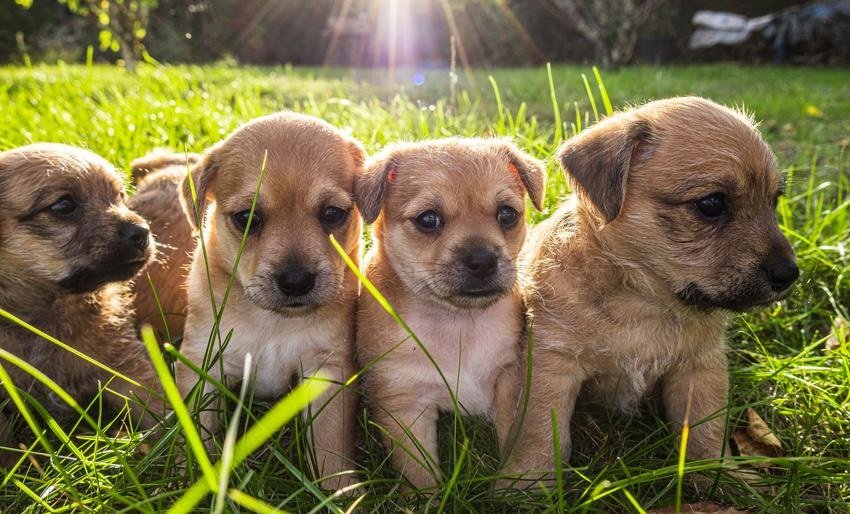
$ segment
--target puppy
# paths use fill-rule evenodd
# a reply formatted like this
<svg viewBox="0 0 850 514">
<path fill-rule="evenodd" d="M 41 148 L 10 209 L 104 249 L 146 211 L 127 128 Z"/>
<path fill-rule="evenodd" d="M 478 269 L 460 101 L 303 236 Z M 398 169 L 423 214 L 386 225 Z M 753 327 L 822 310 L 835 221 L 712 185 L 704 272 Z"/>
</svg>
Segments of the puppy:
<svg viewBox="0 0 850 514">
<path fill-rule="evenodd" d="M 544 193 L 544 171 L 542 165 L 505 140 L 452 138 L 427 142 L 393 145 L 371 160 L 356 184 L 357 203 L 366 222 L 374 222 L 374 243 L 365 272 L 422 342 L 420 348 L 368 293 L 361 296 L 358 308 L 356 350 L 361 366 L 367 369 L 364 386 L 375 421 L 385 429 L 385 443 L 392 448 L 392 465 L 420 489 L 437 484 L 437 413 L 455 408 L 455 400 L 464 413 L 486 416 L 495 421 L 500 442 L 504 442 L 513 412 L 509 410 L 517 383 L 516 368 L 523 317 L 516 260 L 525 239 L 525 193 L 539 210 Z"/>
<path fill-rule="evenodd" d="M 310 436 L 314 443 L 319 478 L 351 468 L 354 449 L 356 392 L 343 385 L 354 373 L 353 356 L 354 320 L 358 282 L 332 246 L 328 235 L 333 235 L 353 260 L 358 258 L 360 219 L 354 204 L 354 179 L 361 172 L 365 155 L 360 145 L 320 119 L 292 113 L 279 113 L 250 121 L 203 155 L 190 172 L 197 195 L 196 211 L 188 177 L 181 184 L 181 200 L 191 223 L 202 232 L 204 246 L 197 248 L 188 278 L 188 313 L 181 351 L 186 357 L 232 387 L 241 377 L 245 354 L 253 354 L 255 398 L 275 398 L 289 390 L 293 376 L 304 378 L 319 372 L 334 383 L 314 404 Z M 193 388 L 199 377 L 186 367 L 177 366 L 177 379 L 184 396 Z M 216 334 L 215 312 L 211 309 L 210 290 L 218 311 L 231 281 L 232 287 Z M 201 414 L 202 426 L 211 433 L 216 425 L 216 413 L 209 409 Z M 351 475 L 337 475 L 323 482 L 329 488 L 339 488 L 352 480 Z M 240 243 L 247 230 L 247 239 L 240 259 Z M 253 218 L 250 209 L 260 183 Z M 232 336 L 225 348 L 222 343 L 232 330 Z M 214 388 L 206 381 L 204 392 Z M 191 248 L 190 241 L 180 247 Z"/>
<path fill-rule="evenodd" d="M 200 161 L 200 154 L 181 154 L 158 150 L 134 161 L 131 165 L 133 177 L 136 181 L 136 192 L 128 201 L 129 207 L 143 217 L 149 224 L 157 244 L 157 255 L 155 261 L 134 282 L 134 307 L 137 325 L 150 324 L 158 333 L 161 339 L 174 341 L 182 338 L 187 310 L 186 281 L 194 249 L 192 228 L 180 204 L 180 184 L 187 174 L 188 168 Z"/>
<path fill-rule="evenodd" d="M 88 151 L 63 145 L 42 143 L 0 152 L 0 307 L 142 385 L 137 387 L 7 320 L 0 318 L 0 347 L 38 368 L 68 392 L 81 405 L 85 405 L 100 392 L 101 385 L 111 391 L 101 397 L 107 406 L 117 411 L 128 406 L 136 423 L 143 427 L 151 427 L 156 420 L 144 409 L 145 402 L 152 411 L 162 411 L 161 397 L 153 395 L 158 381 L 143 345 L 137 339 L 133 325 L 130 290 L 127 282 L 147 264 L 154 250 L 147 224 L 125 206 L 122 178 L 109 162 Z M 39 381 L 13 365 L 3 363 L 14 384 L 35 397 L 59 421 L 76 416 L 73 410 Z"/>
<path fill-rule="evenodd" d="M 559 446 L 566 461 L 570 452 L 570 419 L 581 388 L 628 413 L 657 385 L 668 417 L 679 429 L 686 417 L 692 425 L 686 453 L 689 459 L 717 458 L 726 453 L 725 418 L 728 384 L 724 331 L 729 312 L 765 305 L 785 297 L 798 275 L 794 252 L 775 221 L 775 207 L 783 186 L 773 155 L 748 117 L 704 99 L 689 97 L 657 101 L 609 117 L 563 144 L 557 155 L 576 196 L 536 229 L 525 260 L 534 283 L 527 299 L 532 325 L 532 378 L 525 419 L 507 469 L 513 474 L 531 471 L 530 478 L 552 478 L 535 472 L 554 469 L 551 410 L 557 414 Z"/>
</svg>

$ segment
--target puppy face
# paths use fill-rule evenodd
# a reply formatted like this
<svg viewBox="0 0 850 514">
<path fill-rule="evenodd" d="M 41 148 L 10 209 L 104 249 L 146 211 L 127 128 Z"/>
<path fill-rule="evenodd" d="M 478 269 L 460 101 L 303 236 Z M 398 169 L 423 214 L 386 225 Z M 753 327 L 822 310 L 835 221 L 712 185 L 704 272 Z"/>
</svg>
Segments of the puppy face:
<svg viewBox="0 0 850 514">
<path fill-rule="evenodd" d="M 134 276 L 151 258 L 153 247 L 147 225 L 142 218 L 128 209 L 125 204 L 121 177 L 109 163 L 91 152 L 59 144 L 35 144 L 0 153 L 0 262 L 6 276 L 14 277 L 20 284 L 41 285 L 73 293 L 90 292 L 109 282 L 125 280 Z"/>
<path fill-rule="evenodd" d="M 654 102 L 604 121 L 565 144 L 559 155 L 573 186 L 584 203 L 593 207 L 609 250 L 660 280 L 683 303 L 700 308 L 744 309 L 778 300 L 786 295 L 799 273 L 791 246 L 777 226 L 775 208 L 783 187 L 772 153 L 753 126 L 751 119 L 701 98 L 682 98 Z"/>
<path fill-rule="evenodd" d="M 541 165 L 508 142 L 499 140 L 453 138 L 429 142 L 394 146 L 371 161 L 364 176 L 357 183 L 358 204 L 367 222 L 374 221 L 381 214 L 375 233 L 393 269 L 409 291 L 449 306 L 461 308 L 483 307 L 492 304 L 515 287 L 517 276 L 516 259 L 525 237 L 525 191 L 539 209 L 544 189 L 544 172 Z"/>
<path fill-rule="evenodd" d="M 209 151 L 193 169 L 191 174 L 197 194 L 199 212 L 203 218 L 205 241 L 211 264 L 229 275 L 235 265 L 244 233 L 248 234 L 236 273 L 236 285 L 259 307 L 292 316 L 304 315 L 338 297 L 346 269 L 345 264 L 332 247 L 328 237 L 330 233 L 356 259 L 360 225 L 353 198 L 354 177 L 362 167 L 364 156 L 361 147 L 330 125 L 316 118 L 289 113 L 280 113 L 253 120 L 239 129 L 226 140 Z M 197 223 L 188 179 L 183 182 L 182 203 L 192 222 Z M 255 209 L 252 218 L 250 210 L 259 185 Z"/>
</svg>

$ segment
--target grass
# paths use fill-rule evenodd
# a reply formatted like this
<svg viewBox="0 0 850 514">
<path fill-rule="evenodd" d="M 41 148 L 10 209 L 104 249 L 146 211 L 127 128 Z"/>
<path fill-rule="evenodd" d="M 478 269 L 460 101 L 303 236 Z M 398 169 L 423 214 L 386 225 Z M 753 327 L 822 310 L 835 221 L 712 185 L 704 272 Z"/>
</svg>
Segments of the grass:
<svg viewBox="0 0 850 514">
<path fill-rule="evenodd" d="M 763 512 L 848 512 L 850 498 L 850 343 L 840 330 L 834 350 L 825 345 L 837 321 L 850 317 L 850 278 L 847 249 L 850 238 L 850 206 L 847 147 L 850 142 L 850 72 L 839 70 L 715 66 L 625 68 L 604 77 L 614 108 L 676 94 L 700 94 L 724 103 L 743 105 L 755 113 L 789 180 L 788 192 L 777 209 L 780 224 L 795 246 L 803 275 L 790 298 L 761 311 L 737 316 L 730 327 L 731 423 L 736 426 L 748 406 L 758 411 L 784 444 L 788 457 L 769 459 L 771 470 L 763 474 L 769 491 L 723 480 L 704 496 L 685 486 L 683 503 L 704 499 Z M 550 163 L 546 210 L 531 221 L 543 219 L 566 194 L 565 182 L 551 157 L 561 138 L 592 122 L 605 108 L 591 69 L 572 67 L 479 71 L 461 77 L 457 97 L 449 98 L 449 75 L 441 71 L 425 71 L 423 85 L 413 85 L 413 70 L 396 73 L 404 82 L 389 85 L 385 71 L 231 67 L 141 67 L 136 76 L 115 68 L 60 65 L 0 68 L 0 150 L 45 139 L 88 147 L 126 170 L 131 160 L 160 145 L 200 152 L 248 119 L 283 108 L 320 116 L 359 138 L 371 152 L 396 139 L 489 134 L 513 136 L 526 150 Z M 283 431 L 258 434 L 250 428 L 262 419 L 263 407 L 248 408 L 238 421 L 243 439 L 229 441 L 233 466 L 219 495 L 202 497 L 196 509 L 310 512 L 355 510 L 380 512 L 413 511 L 490 512 L 525 511 L 638 512 L 677 503 L 678 442 L 651 403 L 640 416 L 628 419 L 590 408 L 578 412 L 574 422 L 574 451 L 562 485 L 546 493 L 504 493 L 491 490 L 498 467 L 491 427 L 477 419 L 460 426 L 452 415 L 441 418 L 441 442 L 449 484 L 432 499 L 406 496 L 363 412 L 360 416 L 366 433 L 361 454 L 363 482 L 350 497 L 326 496 L 303 476 L 310 457 L 303 452 L 304 428 L 296 422 Z M 0 511 L 89 511 L 162 512 L 207 476 L 193 462 L 175 465 L 181 453 L 180 421 L 170 416 L 157 439 L 130 430 L 117 434 L 82 423 L 62 437 L 57 426 L 46 444 L 33 450 L 43 457 L 25 463 L 2 480 Z M 19 396 L 34 424 L 50 418 Z M 718 468 L 714 463 L 686 463 L 685 471 Z M 241 463 L 237 448 L 260 448 Z"/>
</svg>

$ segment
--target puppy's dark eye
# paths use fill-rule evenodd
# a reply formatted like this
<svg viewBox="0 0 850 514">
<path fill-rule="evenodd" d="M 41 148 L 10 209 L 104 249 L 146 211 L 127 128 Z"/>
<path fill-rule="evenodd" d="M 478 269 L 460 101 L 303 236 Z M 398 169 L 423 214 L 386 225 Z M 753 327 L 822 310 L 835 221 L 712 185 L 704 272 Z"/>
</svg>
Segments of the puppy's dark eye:
<svg viewBox="0 0 850 514">
<path fill-rule="evenodd" d="M 321 223 L 328 228 L 335 228 L 341 226 L 346 220 L 348 216 L 348 212 L 344 209 L 333 206 L 327 206 L 322 209 L 319 218 Z"/>
<path fill-rule="evenodd" d="M 236 213 L 231 216 L 234 224 L 238 230 L 244 232 L 250 221 L 249 233 L 256 233 L 262 227 L 263 221 L 262 217 L 259 213 L 255 211 L 252 218 L 250 209 Z"/>
<path fill-rule="evenodd" d="M 497 217 L 498 221 L 503 228 L 510 228 L 515 227 L 519 219 L 519 215 L 518 211 L 511 207 L 506 205 L 502 205 L 499 209 L 497 213 Z"/>
<path fill-rule="evenodd" d="M 420 214 L 414 219 L 414 223 L 419 230 L 428 233 L 439 231 L 443 226 L 443 218 L 435 211 L 429 210 Z"/>
<path fill-rule="evenodd" d="M 49 206 L 48 209 L 52 214 L 58 217 L 65 218 L 72 216 L 78 210 L 78 205 L 74 198 L 68 195 L 62 197 L 57 201 Z"/>
<path fill-rule="evenodd" d="M 708 219 L 716 219 L 722 216 L 728 212 L 728 208 L 725 197 L 722 193 L 714 193 L 705 197 L 698 199 L 694 204 L 699 213 L 704 217 Z"/>
</svg>

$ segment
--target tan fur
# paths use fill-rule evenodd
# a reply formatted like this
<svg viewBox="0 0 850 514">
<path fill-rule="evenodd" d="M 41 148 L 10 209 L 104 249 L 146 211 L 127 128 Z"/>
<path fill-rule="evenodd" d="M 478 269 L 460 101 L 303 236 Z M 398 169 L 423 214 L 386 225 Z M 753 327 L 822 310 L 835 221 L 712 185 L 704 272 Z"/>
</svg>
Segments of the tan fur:
<svg viewBox="0 0 850 514">
<path fill-rule="evenodd" d="M 133 177 L 137 178 L 136 192 L 128 202 L 130 208 L 141 215 L 148 221 L 157 244 L 157 254 L 153 263 L 134 282 L 135 299 L 134 303 L 137 325 L 150 324 L 158 333 L 160 340 L 169 338 L 173 341 L 182 338 L 187 310 L 186 282 L 194 247 L 191 226 L 180 204 L 180 184 L 187 174 L 188 168 L 200 160 L 201 155 L 170 153 L 164 150 L 158 150 L 132 162 Z"/>
<path fill-rule="evenodd" d="M 361 146 L 322 120 L 292 113 L 280 113 L 252 120 L 207 152 L 191 172 L 199 209 L 195 209 L 188 177 L 181 186 L 181 200 L 191 222 L 201 230 L 208 258 L 209 277 L 216 305 L 221 306 L 243 235 L 234 223 L 232 214 L 250 210 L 267 151 L 267 159 L 255 211 L 263 219 L 259 230 L 249 235 L 237 269 L 220 327 L 221 337 L 213 337 L 213 356 L 221 351 L 220 343 L 232 329 L 233 335 L 220 361 L 213 362 L 208 372 L 232 385 L 241 378 L 245 354 L 253 355 L 255 397 L 278 398 L 288 390 L 293 376 L 304 377 L 320 372 L 335 383 L 313 405 L 312 431 L 320 477 L 353 469 L 356 393 L 348 386 L 340 387 L 355 371 L 352 357 L 357 281 L 328 241 L 332 233 L 353 259 L 358 260 L 360 221 L 353 198 L 355 176 L 362 171 L 364 155 Z M 198 247 L 188 276 L 188 313 L 181 351 L 194 362 L 202 365 L 214 323 L 206 265 Z M 296 306 L 277 286 L 278 275 L 296 263 L 316 272 L 315 287 Z M 318 217 L 330 205 L 348 212 L 345 223 L 333 230 L 321 224 Z M 199 378 L 185 367 L 178 366 L 177 379 L 182 392 L 187 395 Z M 327 479 L 323 485 L 332 488 L 344 486 L 354 480 L 350 474 Z M 216 428 L 216 413 L 209 410 L 202 413 L 202 423 L 209 432 Z M 181 247 L 191 248 L 190 240 Z"/>
<path fill-rule="evenodd" d="M 126 281 L 148 262 L 153 252 L 153 243 L 127 250 L 118 230 L 134 226 L 139 240 L 150 241 L 145 222 L 124 205 L 121 178 L 111 164 L 91 152 L 63 145 L 40 143 L 0 153 L 0 307 L 98 361 L 142 384 L 136 387 L 5 319 L 0 319 L 0 348 L 27 361 L 55 381 L 82 405 L 86 405 L 99 391 L 99 382 L 113 392 L 103 393 L 103 399 L 109 408 L 122 409 L 128 403 L 135 423 L 150 428 L 156 420 L 145 411 L 145 401 L 153 412 L 163 412 L 161 398 L 153 396 L 159 384 L 146 352 L 134 332 L 130 290 Z M 33 377 L 13 365 L 4 362 L 3 366 L 11 375 L 14 384 L 32 394 L 60 421 L 75 417 L 74 411 Z M 72 198 L 79 206 L 71 217 L 60 218 L 48 208 L 65 196 Z"/>
<path fill-rule="evenodd" d="M 366 374 L 364 386 L 374 420 L 386 430 L 385 444 L 392 448 L 391 463 L 419 489 L 434 486 L 439 475 L 436 420 L 439 411 L 453 410 L 453 394 L 464 413 L 487 416 L 495 422 L 500 441 L 504 440 L 512 419 L 511 400 L 515 396 L 518 342 L 523 320 L 516 261 L 525 238 L 524 200 L 526 189 L 535 204 L 540 205 L 544 188 L 543 166 L 504 140 L 450 138 L 437 141 L 393 145 L 371 160 L 364 175 L 357 180 L 357 200 L 367 222 L 377 218 L 373 232 L 374 243 L 365 272 L 416 334 L 437 366 L 368 293 L 363 292 L 358 306 L 357 357 Z M 463 252 L 482 247 L 498 255 L 494 293 L 480 298 L 463 297 L 458 290 L 468 278 L 461 263 Z M 446 225 L 437 233 L 424 233 L 415 227 L 413 219 L 429 209 L 440 213 Z M 497 211 L 505 204 L 519 212 L 517 225 L 506 230 L 497 221 Z"/>
<path fill-rule="evenodd" d="M 554 469 L 551 410 L 556 411 L 564 460 L 570 453 L 570 419 L 581 388 L 630 413 L 655 386 L 660 387 L 668 418 L 678 428 L 684 420 L 689 393 L 692 388 L 691 431 L 686 455 L 692 459 L 715 458 L 727 451 L 724 427 L 728 383 L 724 339 L 727 311 L 744 309 L 778 300 L 788 291 L 773 291 L 767 282 L 766 267 L 786 265 L 796 278 L 793 251 L 776 224 L 774 206 L 782 184 L 772 154 L 749 118 L 701 98 L 679 98 L 654 102 L 611 116 L 565 143 L 558 154 L 576 195 L 536 229 L 525 258 L 534 282 L 527 299 L 532 321 L 532 380 L 527 413 L 507 469 L 512 474 L 526 473 L 529 478 L 552 478 L 546 471 Z M 729 215 L 709 221 L 699 214 L 695 201 L 719 191 L 729 203 Z"/>
</svg>

